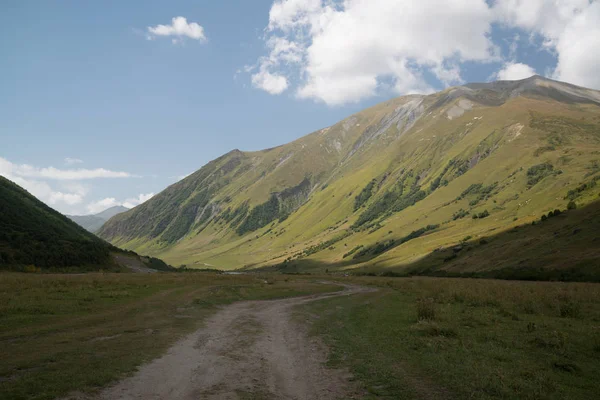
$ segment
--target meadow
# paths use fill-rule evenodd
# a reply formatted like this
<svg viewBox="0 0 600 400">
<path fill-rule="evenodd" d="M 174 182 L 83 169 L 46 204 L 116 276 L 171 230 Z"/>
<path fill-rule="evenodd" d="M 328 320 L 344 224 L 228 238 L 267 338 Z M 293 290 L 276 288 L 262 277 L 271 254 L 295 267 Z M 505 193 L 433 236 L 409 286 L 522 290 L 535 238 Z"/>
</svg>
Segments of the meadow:
<svg viewBox="0 0 600 400">
<path fill-rule="evenodd" d="M 251 275 L 221 275 L 209 273 L 133 274 L 108 274 L 96 273 L 72 275 L 0 273 L 0 399 L 53 399 L 75 391 L 92 392 L 115 380 L 133 372 L 137 366 L 160 355 L 179 338 L 199 327 L 203 319 L 215 312 L 219 306 L 242 300 L 271 299 L 340 289 L 336 286 L 316 283 L 313 279 L 297 277 Z"/>
<path fill-rule="evenodd" d="M 600 393 L 600 312 L 600 285 L 588 283 L 534 282 L 440 278 L 395 278 L 365 277 L 350 279 L 355 283 L 379 287 L 379 291 L 317 302 L 305 306 L 298 316 L 312 323 L 314 334 L 323 336 L 330 347 L 330 365 L 349 367 L 365 390 L 367 399 L 590 399 Z"/>
<path fill-rule="evenodd" d="M 113 382 L 133 373 L 139 365 L 162 355 L 175 341 L 201 326 L 203 321 L 222 306 L 241 300 L 270 299 L 339 290 L 339 286 L 321 283 L 325 280 L 376 287 L 377 291 L 316 301 L 296 308 L 295 317 L 309 324 L 312 333 L 322 338 L 329 347 L 329 366 L 349 369 L 367 399 L 443 399 L 462 398 L 485 399 L 589 399 L 599 392 L 600 354 L 600 285 L 592 283 L 534 282 L 447 278 L 413 278 L 263 274 L 229 275 L 204 272 L 149 274 L 95 273 L 73 275 L 0 273 L 0 399 L 52 399 L 75 393 L 93 393 Z"/>
</svg>

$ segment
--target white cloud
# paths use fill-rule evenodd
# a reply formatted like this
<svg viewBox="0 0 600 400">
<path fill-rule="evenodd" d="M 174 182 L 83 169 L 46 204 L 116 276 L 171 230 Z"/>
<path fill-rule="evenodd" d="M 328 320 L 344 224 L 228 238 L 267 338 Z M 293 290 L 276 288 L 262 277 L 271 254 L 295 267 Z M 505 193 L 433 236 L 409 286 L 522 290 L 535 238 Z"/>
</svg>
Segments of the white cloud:
<svg viewBox="0 0 600 400">
<path fill-rule="evenodd" d="M 463 83 L 461 68 L 465 62 L 500 62 L 504 64 L 499 74 L 506 77 L 524 76 L 533 69 L 516 59 L 523 36 L 557 56 L 558 64 L 552 74 L 555 78 L 590 87 L 600 88 L 600 75 L 596 72 L 600 61 L 600 1 L 578 0 L 424 0 L 417 2 L 410 0 L 274 0 L 269 13 L 269 21 L 264 34 L 266 54 L 259 58 L 254 66 L 245 70 L 250 73 L 253 86 L 273 94 L 280 94 L 292 88 L 298 98 L 312 99 L 334 105 L 356 102 L 392 89 L 401 94 L 433 91 L 424 77 L 434 75 L 444 86 Z M 511 29 L 523 29 L 523 34 L 511 33 L 507 58 L 500 57 L 500 47 L 492 41 L 492 25 L 498 22 Z"/>
<path fill-rule="evenodd" d="M 181 16 L 172 18 L 171 25 L 162 25 L 162 24 L 152 27 L 148 27 L 147 29 L 149 33 L 148 39 L 152 39 L 156 36 L 176 36 L 171 40 L 175 45 L 185 37 L 203 42 L 207 41 L 204 31 L 204 28 L 197 23 L 193 22 L 188 23 L 186 18 Z"/>
<path fill-rule="evenodd" d="M 116 199 L 111 197 L 112 198 L 107 198 L 97 201 L 89 203 L 86 207 L 88 214 L 96 214 L 101 212 L 109 208 L 116 206 L 121 205 Z"/>
<path fill-rule="evenodd" d="M 189 173 L 187 174 L 179 175 L 175 176 L 171 176 L 170 179 L 175 179 L 173 180 L 179 181 L 184 179 L 192 174 L 193 173 Z"/>
<path fill-rule="evenodd" d="M 557 42 L 556 49 L 558 52 L 558 63 L 554 76 L 560 80 L 566 81 L 583 86 L 600 89 L 600 75 L 599 71 L 600 61 L 600 2 L 593 3 L 583 11 L 575 16 L 565 28 Z"/>
<path fill-rule="evenodd" d="M 79 164 L 84 162 L 80 159 L 67 157 L 64 160 L 65 164 L 68 165 Z"/>
<path fill-rule="evenodd" d="M 598 74 L 598 65 L 600 65 L 600 3 L 596 1 L 582 0 L 559 0 L 555 1 L 541 0 L 497 0 L 494 6 L 494 11 L 500 21 L 509 26 L 514 26 L 524 29 L 542 37 L 545 48 L 557 54 L 558 64 L 553 74 L 554 78 L 583 86 L 600 89 L 600 74 Z"/>
<path fill-rule="evenodd" d="M 347 0 L 340 2 L 325 0 L 276 0 L 271 7 L 265 38 L 268 55 L 260 58 L 257 64 L 258 72 L 252 76 L 253 85 L 270 93 L 279 94 L 297 80 L 296 95 L 301 98 L 310 98 L 334 105 L 357 101 L 377 94 L 382 88 L 391 87 L 400 93 L 423 92 L 432 91 L 422 76 L 423 71 L 429 71 L 446 84 L 462 82 L 459 63 L 466 60 L 481 61 L 493 60 L 497 51 L 487 36 L 490 31 L 493 14 L 484 0 L 423 0 L 419 2 L 408 0 Z"/>
<path fill-rule="evenodd" d="M 128 208 L 132 208 L 136 206 L 145 202 L 154 196 L 154 193 L 149 193 L 145 194 L 139 194 L 138 197 L 134 198 L 129 198 L 125 200 L 122 204 L 124 206 Z"/>
<path fill-rule="evenodd" d="M 53 189 L 48 183 L 36 180 L 27 179 L 11 174 L 10 163 L 0 157 L 0 175 L 12 181 L 26 190 L 41 201 L 61 211 L 69 210 L 72 206 L 80 204 L 83 202 L 84 196 L 81 192 L 67 192 Z"/>
<path fill-rule="evenodd" d="M 13 175 L 28 178 L 48 179 L 57 180 L 84 180 L 102 178 L 130 178 L 138 176 L 125 172 L 113 171 L 102 168 L 92 169 L 59 169 L 52 167 L 46 167 L 42 168 L 36 167 L 26 164 L 15 164 L 5 159 L 0 157 L 0 171 Z"/>
<path fill-rule="evenodd" d="M 140 194 L 134 198 L 129 198 L 123 201 L 118 201 L 115 197 L 110 197 L 106 198 L 87 204 L 86 209 L 89 214 L 95 214 L 103 211 L 109 208 L 116 206 L 123 206 L 127 208 L 132 208 L 148 200 L 155 195 L 153 193 L 146 194 Z"/>
<path fill-rule="evenodd" d="M 25 164 L 15 164 L 4 158 L 0 157 L 0 175 L 14 182 L 28 191 L 41 201 L 62 212 L 72 214 L 80 208 L 74 206 L 83 205 L 85 198 L 89 191 L 89 187 L 77 181 L 81 180 L 99 178 L 115 178 L 132 177 L 133 175 L 121 172 L 116 172 L 103 169 L 88 170 L 84 169 L 70 170 L 62 170 L 54 168 L 40 168 Z M 48 181 L 59 180 L 58 187 L 52 187 Z"/>
<path fill-rule="evenodd" d="M 506 63 L 501 70 L 497 72 L 496 77 L 500 80 L 519 80 L 527 78 L 537 74 L 536 73 L 535 69 L 528 65 L 521 63 L 516 63 L 512 62 L 510 63 Z"/>
<path fill-rule="evenodd" d="M 288 85 L 287 78 L 281 75 L 277 74 L 273 74 L 269 72 L 264 68 L 261 67 L 261 70 L 259 72 L 252 75 L 252 83 L 254 87 L 261 89 L 273 95 L 281 94 L 287 89 Z"/>
</svg>

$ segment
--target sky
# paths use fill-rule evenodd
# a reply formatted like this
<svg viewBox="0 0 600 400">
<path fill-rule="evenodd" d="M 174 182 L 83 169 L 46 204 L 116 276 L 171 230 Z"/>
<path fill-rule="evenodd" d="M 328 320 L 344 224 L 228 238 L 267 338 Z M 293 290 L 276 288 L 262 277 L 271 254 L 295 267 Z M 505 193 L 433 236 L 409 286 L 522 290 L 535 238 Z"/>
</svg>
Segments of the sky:
<svg viewBox="0 0 600 400">
<path fill-rule="evenodd" d="M 188 0 L 157 1 L 67 0 L 3 0 L 0 4 L 0 172 L 61 213 L 90 215 L 115 205 L 136 206 L 213 159 L 233 149 L 252 151 L 276 146 L 331 125 L 356 112 L 387 99 L 411 93 L 428 93 L 468 82 L 523 79 L 534 74 L 600 90 L 600 2 L 587 0 Z"/>
</svg>

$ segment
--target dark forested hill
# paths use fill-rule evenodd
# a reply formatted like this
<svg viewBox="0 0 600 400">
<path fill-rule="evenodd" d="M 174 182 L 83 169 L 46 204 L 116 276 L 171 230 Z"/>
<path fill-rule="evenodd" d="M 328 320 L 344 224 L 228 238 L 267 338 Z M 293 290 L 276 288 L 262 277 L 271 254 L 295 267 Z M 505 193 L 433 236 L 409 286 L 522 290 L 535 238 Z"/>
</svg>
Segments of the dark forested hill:
<svg viewBox="0 0 600 400">
<path fill-rule="evenodd" d="M 0 267 L 18 267 L 33 266 L 44 269 L 62 269 L 68 267 L 82 267 L 96 270 L 100 265 L 104 268 L 112 264 L 109 251 L 113 247 L 87 231 L 69 219 L 38 200 L 24 189 L 5 178 L 0 176 Z"/>
</svg>

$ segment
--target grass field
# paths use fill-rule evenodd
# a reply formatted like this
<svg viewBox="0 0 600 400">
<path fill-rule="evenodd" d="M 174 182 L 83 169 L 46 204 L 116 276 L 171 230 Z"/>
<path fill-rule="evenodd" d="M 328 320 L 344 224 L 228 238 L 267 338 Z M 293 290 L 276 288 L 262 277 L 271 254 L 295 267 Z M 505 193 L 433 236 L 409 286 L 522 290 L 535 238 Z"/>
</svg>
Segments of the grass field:
<svg viewBox="0 0 600 400">
<path fill-rule="evenodd" d="M 350 283 L 378 287 L 376 292 L 339 297 L 308 304 L 298 310 L 298 317 L 310 321 L 314 335 L 322 336 L 330 347 L 330 364 L 350 369 L 369 399 L 434 399 L 457 398 L 490 399 L 589 399 L 599 392 L 600 354 L 600 285 L 588 283 L 559 283 L 440 278 L 328 277 Z M 69 275 L 1 273 L 0 278 L 0 399 L 51 399 L 75 392 L 92 392 L 134 371 L 137 366 L 161 355 L 176 340 L 196 328 L 221 305 L 241 300 L 266 299 L 337 290 L 337 286 L 318 283 L 319 277 L 269 274 L 255 275 L 220 275 L 207 273 L 119 274 L 91 274 Z"/>
<path fill-rule="evenodd" d="M 233 276 L 199 273 L 159 274 L 97 274 L 65 275 L 0 273 L 0 399 L 51 399 L 76 390 L 86 392 L 93 391 L 120 377 L 133 371 L 137 365 L 161 355 L 167 347 L 183 335 L 198 327 L 204 318 L 216 311 L 217 306 L 241 300 L 270 299 L 319 292 L 338 290 L 337 286 L 325 285 L 300 277 L 289 278 L 284 276 L 238 275 Z"/>
<path fill-rule="evenodd" d="M 332 351 L 330 365 L 349 367 L 364 387 L 370 399 L 438 399 L 447 398 L 492 399 L 592 399 L 599 393 L 600 355 L 600 286 L 596 284 L 531 282 L 435 278 L 364 278 L 351 281 L 381 288 L 378 292 L 331 299 L 307 305 L 300 315 L 314 323 L 313 333 L 324 336 Z"/>
</svg>

